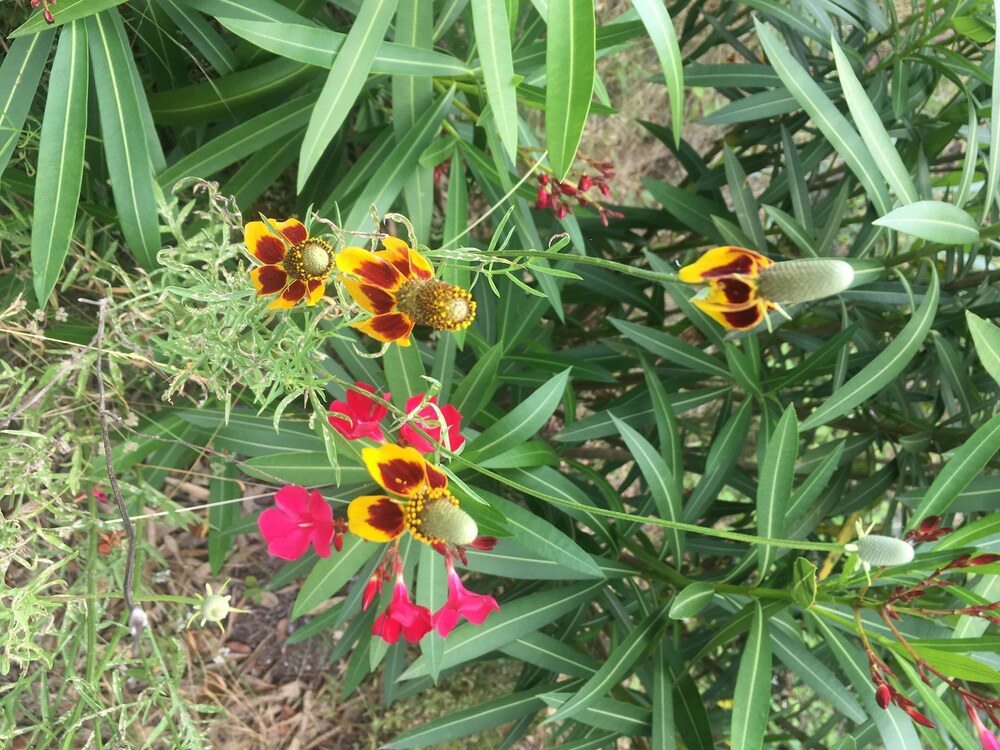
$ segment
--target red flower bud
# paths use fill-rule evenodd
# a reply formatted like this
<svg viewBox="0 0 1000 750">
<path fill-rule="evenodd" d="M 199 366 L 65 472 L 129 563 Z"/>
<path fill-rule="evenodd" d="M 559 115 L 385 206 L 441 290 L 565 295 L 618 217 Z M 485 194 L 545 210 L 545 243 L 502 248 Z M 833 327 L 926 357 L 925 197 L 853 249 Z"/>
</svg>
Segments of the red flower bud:
<svg viewBox="0 0 1000 750">
<path fill-rule="evenodd" d="M 587 191 L 592 187 L 593 183 L 592 179 L 589 176 L 585 175 L 580 179 L 578 186 L 580 191 Z"/>
<path fill-rule="evenodd" d="M 54 19 L 53 15 L 49 9 L 45 8 L 43 12 L 43 16 L 46 22 L 46 23 L 50 24 L 54 23 Z"/>
<path fill-rule="evenodd" d="M 1000 561 L 1000 554 L 987 553 L 979 555 L 969 560 L 967 564 L 969 567 L 973 567 L 992 564 Z"/>
<path fill-rule="evenodd" d="M 557 219 L 562 220 L 569 214 L 569 210 L 566 204 L 561 203 L 556 210 L 556 215 Z"/>
<path fill-rule="evenodd" d="M 887 684 L 883 683 L 878 686 L 875 697 L 879 707 L 883 709 L 887 709 L 891 702 L 892 698 L 892 692 L 890 688 Z"/>
<path fill-rule="evenodd" d="M 567 183 L 561 182 L 559 184 L 559 189 L 563 194 L 572 196 L 577 194 L 577 188 Z"/>
<path fill-rule="evenodd" d="M 610 188 L 606 182 L 600 182 L 598 185 L 599 189 L 603 196 L 609 197 L 611 192 Z"/>
<path fill-rule="evenodd" d="M 935 728 L 935 726 L 928 717 L 918 711 L 914 708 L 906 709 L 906 712 L 914 722 L 915 722 L 929 728 Z"/>
<path fill-rule="evenodd" d="M 550 179 L 547 173 L 539 173 L 537 177 L 538 182 L 542 185 L 548 185 Z"/>
<path fill-rule="evenodd" d="M 937 515 L 933 516 L 929 516 L 921 521 L 918 528 L 921 533 L 926 533 L 935 530 L 940 524 L 942 520 L 941 516 Z"/>
<path fill-rule="evenodd" d="M 551 204 L 551 196 L 543 187 L 539 187 L 536 194 L 535 209 L 547 209 Z"/>
</svg>

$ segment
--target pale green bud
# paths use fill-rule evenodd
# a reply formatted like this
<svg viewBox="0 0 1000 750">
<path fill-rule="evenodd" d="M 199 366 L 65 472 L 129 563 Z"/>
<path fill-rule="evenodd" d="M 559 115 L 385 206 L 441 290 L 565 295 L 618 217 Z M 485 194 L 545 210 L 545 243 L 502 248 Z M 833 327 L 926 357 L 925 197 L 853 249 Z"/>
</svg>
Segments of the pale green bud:
<svg viewBox="0 0 1000 750">
<path fill-rule="evenodd" d="M 842 260 L 827 258 L 806 258 L 778 262 L 761 270 L 757 281 L 758 293 L 763 299 L 779 304 L 790 304 L 811 301 L 840 293 L 850 286 L 854 278 L 854 271 L 851 265 Z"/>
</svg>

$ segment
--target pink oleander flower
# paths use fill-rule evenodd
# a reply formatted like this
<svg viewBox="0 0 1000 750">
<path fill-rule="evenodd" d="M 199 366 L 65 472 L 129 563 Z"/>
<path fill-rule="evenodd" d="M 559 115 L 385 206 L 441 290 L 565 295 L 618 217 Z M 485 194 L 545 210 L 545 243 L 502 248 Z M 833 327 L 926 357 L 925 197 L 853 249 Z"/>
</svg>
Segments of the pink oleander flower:
<svg viewBox="0 0 1000 750">
<path fill-rule="evenodd" d="M 967 709 L 970 717 L 977 730 L 979 740 L 985 750 L 1000 750 L 1000 739 L 983 724 L 978 714 L 972 707 L 967 705 Z"/>
<path fill-rule="evenodd" d="M 436 397 L 430 397 L 423 408 L 418 409 L 423 399 L 419 394 L 407 400 L 405 408 L 409 419 L 400 429 L 400 443 L 410 446 L 425 454 L 434 452 L 438 444 L 443 445 L 451 451 L 458 451 L 465 442 L 460 430 L 461 415 L 455 407 L 449 404 L 438 406 Z M 433 439 L 433 443 L 427 440 L 420 431 Z"/>
<path fill-rule="evenodd" d="M 354 390 L 347 390 L 346 401 L 334 401 L 329 408 L 332 413 L 328 418 L 331 425 L 348 440 L 355 440 L 366 436 L 378 442 L 386 442 L 379 423 L 388 413 L 387 407 Z M 365 383 L 357 382 L 356 387 L 371 394 L 377 393 L 375 387 Z M 383 399 L 388 400 L 391 395 L 385 392 Z"/>
<path fill-rule="evenodd" d="M 419 642 L 432 628 L 430 612 L 428 608 L 416 604 L 411 601 L 401 573 L 397 573 L 392 599 L 386 611 L 377 618 L 372 627 L 372 634 L 381 638 L 390 644 L 396 644 L 401 633 L 409 643 Z"/>
<path fill-rule="evenodd" d="M 449 594 L 446 603 L 433 615 L 432 622 L 433 626 L 442 637 L 446 637 L 457 624 L 460 617 L 464 617 L 470 622 L 477 625 L 482 624 L 491 612 L 500 610 L 495 599 L 489 596 L 476 594 L 469 591 L 463 586 L 450 557 L 446 557 L 446 565 L 448 572 L 448 586 Z"/>
<path fill-rule="evenodd" d="M 320 558 L 328 558 L 331 553 L 331 542 L 339 552 L 342 542 L 342 521 L 333 519 L 332 508 L 317 491 L 310 492 L 301 486 L 289 485 L 279 490 L 275 495 L 276 508 L 267 509 L 259 517 L 258 526 L 268 545 L 269 554 L 288 560 L 294 560 L 304 555 L 311 542 Z"/>
</svg>

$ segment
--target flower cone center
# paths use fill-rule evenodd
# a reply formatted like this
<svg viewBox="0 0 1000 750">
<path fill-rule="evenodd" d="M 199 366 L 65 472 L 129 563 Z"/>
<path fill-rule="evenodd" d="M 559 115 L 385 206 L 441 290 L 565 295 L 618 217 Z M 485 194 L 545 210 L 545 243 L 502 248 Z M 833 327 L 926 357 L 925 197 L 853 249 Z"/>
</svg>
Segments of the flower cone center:
<svg viewBox="0 0 1000 750">
<path fill-rule="evenodd" d="M 468 327 L 475 318 L 476 304 L 468 291 L 435 279 L 428 280 L 410 279 L 405 282 L 396 293 L 397 308 L 419 324 L 433 327 L 439 330 L 457 331 Z"/>
<path fill-rule="evenodd" d="M 787 304 L 811 301 L 838 294 L 848 288 L 853 280 L 855 274 L 851 265 L 839 259 L 823 258 L 809 258 L 778 262 L 761 270 L 757 282 L 759 294 L 765 299 L 780 304 Z"/>
<path fill-rule="evenodd" d="M 295 279 L 306 281 L 326 280 L 332 270 L 334 263 L 332 247 L 324 241 L 317 238 L 308 238 L 304 242 L 296 244 L 288 250 L 284 260 L 284 267 L 289 276 Z"/>
<path fill-rule="evenodd" d="M 429 490 L 410 500 L 405 508 L 405 519 L 406 525 L 411 534 L 421 541 L 431 545 L 441 544 L 464 545 L 470 544 L 478 535 L 478 528 L 474 520 L 458 507 L 458 501 L 445 488 Z"/>
</svg>

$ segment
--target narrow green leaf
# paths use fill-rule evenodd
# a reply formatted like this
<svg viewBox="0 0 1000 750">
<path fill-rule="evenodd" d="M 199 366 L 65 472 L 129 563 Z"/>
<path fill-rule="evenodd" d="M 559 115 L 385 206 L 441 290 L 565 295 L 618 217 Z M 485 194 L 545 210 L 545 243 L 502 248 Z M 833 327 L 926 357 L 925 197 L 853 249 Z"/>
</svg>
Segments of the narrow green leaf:
<svg viewBox="0 0 1000 750">
<path fill-rule="evenodd" d="M 669 661 L 670 649 L 667 638 L 663 638 L 653 655 L 652 702 L 653 706 L 651 750 L 677 750 L 676 737 L 677 729 L 675 722 L 673 679 Z"/>
<path fill-rule="evenodd" d="M 480 494 L 498 511 L 506 517 L 508 527 L 519 545 L 543 557 L 569 569 L 581 572 L 592 578 L 603 578 L 604 575 L 591 558 L 574 540 L 542 518 L 521 507 L 485 490 L 480 490 Z"/>
<path fill-rule="evenodd" d="M 757 495 L 757 511 L 758 535 L 764 538 L 782 538 L 786 528 L 788 503 L 792 490 L 795 463 L 798 451 L 798 426 L 794 404 L 786 408 L 767 444 L 760 470 Z M 778 555 L 779 549 L 770 546 L 762 545 L 757 547 L 760 575 L 765 575 Z"/>
<path fill-rule="evenodd" d="M 24 122 L 32 103 L 55 36 L 55 30 L 50 30 L 15 41 L 7 51 L 0 67 L 0 175 L 2 175 L 18 143 Z"/>
<path fill-rule="evenodd" d="M 846 102 L 864 143 L 869 146 L 876 165 L 888 183 L 902 202 L 911 204 L 917 202 L 919 198 L 916 188 L 908 171 L 899 155 L 876 110 L 855 74 L 849 61 L 841 49 L 835 37 L 831 35 L 830 39 L 840 82 Z"/>
<path fill-rule="evenodd" d="M 246 462 L 248 474 L 270 480 L 269 475 L 275 476 L 288 483 L 314 488 L 330 485 L 336 483 L 336 474 L 329 461 L 325 451 L 284 451 L 276 454 L 277 445 L 271 445 L 271 452 L 249 458 Z M 371 481 L 370 475 L 362 464 L 348 465 L 342 462 L 339 468 L 341 486 L 363 484 Z M 261 474 L 255 474 L 254 468 L 259 469 Z"/>
<path fill-rule="evenodd" d="M 689 523 L 696 521 L 711 503 L 715 500 L 718 490 L 724 486 L 744 449 L 749 431 L 752 413 L 752 400 L 748 399 L 743 402 L 735 413 L 723 423 L 713 438 L 705 465 L 705 470 L 691 494 L 685 507 L 684 520 Z"/>
<path fill-rule="evenodd" d="M 952 455 L 931 484 L 913 515 L 909 528 L 913 528 L 924 518 L 945 513 L 952 502 L 965 487 L 982 472 L 988 463 L 1000 449 L 1000 414 L 997 414 L 975 431 Z"/>
<path fill-rule="evenodd" d="M 377 51 L 396 11 L 398 0 L 365 0 L 331 68 L 309 122 L 300 155 L 297 189 L 301 193 L 307 179 L 319 161 L 326 148 L 348 116 L 366 82 Z"/>
<path fill-rule="evenodd" d="M 896 338 L 867 365 L 838 390 L 801 423 L 800 430 L 809 430 L 847 413 L 884 388 L 903 371 L 923 343 L 937 312 L 940 291 L 937 270 L 931 265 L 931 281 L 924 299 L 909 321 Z"/>
<path fill-rule="evenodd" d="M 638 432 L 612 415 L 616 427 L 624 439 L 649 489 L 661 519 L 677 522 L 682 521 L 683 509 L 683 497 L 678 483 L 662 457 L 648 441 Z M 676 562 L 683 559 L 684 536 L 679 529 L 664 528 L 667 546 Z"/>
<path fill-rule="evenodd" d="M 826 487 L 831 477 L 838 467 L 844 451 L 844 443 L 840 442 L 820 463 L 800 486 L 793 493 L 788 503 L 786 514 L 788 521 L 796 519 L 806 512 Z"/>
<path fill-rule="evenodd" d="M 729 378 L 728 369 L 714 358 L 696 347 L 668 334 L 644 326 L 617 319 L 609 319 L 610 323 L 633 342 L 655 355 L 663 358 L 671 365 L 711 375 Z"/>
<path fill-rule="evenodd" d="M 858 178 L 879 214 L 883 215 L 889 212 L 891 204 L 884 180 L 876 167 L 871 153 L 858 134 L 809 74 L 777 39 L 768 27 L 754 18 L 755 26 L 768 60 L 787 88 L 834 147 L 851 170 Z"/>
<path fill-rule="evenodd" d="M 442 122 L 450 110 L 455 90 L 453 86 L 419 117 L 412 128 L 392 149 L 385 161 L 380 165 L 358 195 L 344 225 L 348 229 L 362 229 L 367 223 L 371 205 L 381 214 L 385 213 L 402 190 L 406 181 L 417 166 L 420 155 L 430 144 L 440 130 Z"/>
<path fill-rule="evenodd" d="M 432 612 L 438 611 L 445 603 L 448 597 L 447 574 L 446 569 L 438 563 L 436 550 L 429 545 L 421 544 L 417 572 L 416 601 L 418 605 L 427 607 Z M 440 638 L 435 630 L 431 630 L 421 641 L 421 651 L 428 661 L 431 678 L 436 684 L 440 670 L 440 663 L 444 650 L 444 639 Z"/>
<path fill-rule="evenodd" d="M 458 627 L 449 635 L 441 665 L 442 670 L 462 664 L 492 651 L 525 635 L 550 624 L 567 612 L 590 601 L 605 584 L 602 580 L 596 583 L 589 582 L 562 586 L 537 592 L 510 602 L 502 602 L 500 611 L 492 614 L 481 626 L 466 623 Z M 419 657 L 400 678 L 405 681 L 428 675 L 426 660 Z"/>
<path fill-rule="evenodd" d="M 329 70 L 347 38 L 346 34 L 319 27 L 306 26 L 299 23 L 253 21 L 244 19 L 220 18 L 220 22 L 234 33 L 261 48 L 285 58 Z M 417 76 L 466 77 L 473 74 L 472 69 L 458 58 L 438 50 L 423 49 L 410 44 L 382 41 L 377 48 L 369 73 L 374 74 L 393 74 Z"/>
<path fill-rule="evenodd" d="M 507 156 L 512 162 L 516 160 L 518 137 L 518 120 L 509 21 L 504 0 L 472 0 L 471 5 L 475 38 L 480 50 L 480 59 L 489 104 Z"/>
<path fill-rule="evenodd" d="M 353 535 L 345 535 L 342 548 L 339 552 L 331 551 L 330 557 L 319 560 L 301 586 L 290 615 L 293 619 L 308 613 L 339 591 L 357 572 L 366 561 L 377 551 L 382 549 L 382 545 L 369 542 Z"/>
<path fill-rule="evenodd" d="M 753 242 L 753 246 L 762 252 L 768 244 L 760 218 L 758 204 L 749 186 L 746 174 L 735 153 L 724 143 L 724 166 L 731 198 L 733 202 L 734 211 L 741 227 Z"/>
<path fill-rule="evenodd" d="M 915 651 L 934 668 L 951 677 L 963 680 L 991 684 L 1000 683 L 1000 671 L 986 664 L 967 654 L 943 651 L 925 647 L 914 647 Z"/>
<path fill-rule="evenodd" d="M 664 75 L 670 102 L 671 118 L 670 123 L 674 138 L 674 147 L 679 149 L 684 117 L 684 71 L 680 47 L 673 23 L 665 4 L 656 0 L 631 0 L 644 25 L 657 53 Z M 731 78 L 727 86 L 734 85 Z M 731 69 L 736 66 L 726 66 Z"/>
<path fill-rule="evenodd" d="M 535 434 L 550 418 L 561 400 L 569 378 L 569 369 L 550 379 L 527 398 L 468 444 L 462 457 L 471 463 L 501 453 Z"/>
<path fill-rule="evenodd" d="M 425 371 L 421 360 L 419 348 L 415 346 L 406 347 L 392 346 L 383 357 L 383 365 L 387 382 L 392 394 L 392 403 L 400 409 L 404 408 L 407 400 L 413 396 L 421 395 L 427 391 L 429 384 L 423 378 Z"/>
<path fill-rule="evenodd" d="M 232 528 L 240 518 L 240 504 L 232 501 L 242 498 L 243 490 L 237 479 L 237 468 L 235 464 L 228 462 L 223 465 L 221 475 L 211 477 L 209 484 L 209 499 L 211 503 L 208 514 L 209 532 L 207 545 L 210 568 L 213 576 L 220 572 L 233 539 Z"/>
<path fill-rule="evenodd" d="M 633 665 L 642 658 L 661 637 L 668 621 L 665 611 L 661 609 L 655 609 L 643 618 L 628 635 L 608 656 L 596 673 L 568 700 L 554 713 L 545 719 L 544 725 L 576 716 L 597 703 L 600 698 L 607 696 L 612 687 L 619 682 Z M 770 682 L 768 673 L 767 685 Z"/>
<path fill-rule="evenodd" d="M 710 603 L 715 594 L 715 589 L 711 584 L 702 582 L 694 582 L 681 589 L 675 597 L 669 609 L 669 617 L 674 620 L 680 620 L 695 616 Z"/>
<path fill-rule="evenodd" d="M 966 320 L 973 339 L 976 351 L 983 366 L 996 382 L 1000 385 L 1000 328 L 988 321 L 969 311 L 966 311 Z"/>
<path fill-rule="evenodd" d="M 154 121 L 160 124 L 182 126 L 210 123 L 231 118 L 236 114 L 253 110 L 276 99 L 285 97 L 308 81 L 317 77 L 315 67 L 284 59 L 277 59 L 229 75 L 163 92 L 155 92 L 148 95 L 148 101 Z"/>
<path fill-rule="evenodd" d="M 180 0 L 185 4 L 200 11 L 211 18 L 226 19 L 233 18 L 264 22 L 279 22 L 306 25 L 312 25 L 310 21 L 301 16 L 285 4 L 276 0 L 255 0 L 251 3 L 241 0 Z"/>
<path fill-rule="evenodd" d="M 236 55 L 212 24 L 196 11 L 174 0 L 158 0 L 160 6 L 170 17 L 188 39 L 190 43 L 221 76 L 234 72 L 240 65 Z"/>
<path fill-rule="evenodd" d="M 87 25 L 94 81 L 99 106 L 104 149 L 120 225 L 129 247 L 138 262 L 147 270 L 157 266 L 156 256 L 160 249 L 159 225 L 149 143 L 144 128 L 139 95 L 130 72 L 134 62 L 121 18 L 115 8 L 87 18 Z"/>
<path fill-rule="evenodd" d="M 712 221 L 713 216 L 728 216 L 727 210 L 711 200 L 679 187 L 649 178 L 642 178 L 642 183 L 649 191 L 655 200 L 659 202 L 667 212 L 687 227 L 714 242 L 722 242 L 722 237 Z"/>
<path fill-rule="evenodd" d="M 799 679 L 808 686 L 825 702 L 855 722 L 862 723 L 867 719 L 866 715 L 849 690 L 826 665 L 810 652 L 800 641 L 797 633 L 779 618 L 772 620 L 771 644 L 775 656 Z"/>
<path fill-rule="evenodd" d="M 873 221 L 873 224 L 909 234 L 929 241 L 951 245 L 963 245 L 977 242 L 980 237 L 978 227 L 974 219 L 964 210 L 952 204 L 931 200 L 925 200 L 902 206 Z"/>
<path fill-rule="evenodd" d="M 593 0 L 549 0 L 547 22 L 545 124 L 547 145 L 555 179 L 562 181 L 573 166 L 586 123 L 592 98 L 596 66 L 596 24 Z"/>
<path fill-rule="evenodd" d="M 557 675 L 566 674 L 577 677 L 589 678 L 598 670 L 599 664 L 594 658 L 572 646 L 538 631 L 528 634 L 505 646 L 501 650 L 507 655 L 524 662 L 539 666 Z"/>
<path fill-rule="evenodd" d="M 998 184 L 1000 184 L 1000 54 L 994 53 L 993 60 L 990 120 L 989 119 L 990 139 L 987 161 L 987 191 L 984 205 L 987 212 L 992 211 L 994 200 L 998 199 Z M 994 0 L 993 4 L 994 12 L 993 19 L 1000 19 L 1000 0 Z"/>
<path fill-rule="evenodd" d="M 245 206 L 250 204 L 276 183 L 278 179 L 291 165 L 297 157 L 305 129 L 303 127 L 284 138 L 277 146 L 257 152 L 244 162 L 221 186 L 220 194 L 233 196 L 237 205 Z"/>
<path fill-rule="evenodd" d="M 653 407 L 661 454 L 677 485 L 681 490 L 681 479 L 684 473 L 683 454 L 683 438 L 666 389 L 653 367 L 648 363 L 645 357 L 640 357 L 645 380 Z"/>
<path fill-rule="evenodd" d="M 55 28 L 96 14 L 127 1 L 125 0 L 61 0 L 53 12 L 53 24 L 48 24 L 45 20 L 41 8 L 24 23 L 8 35 L 10 39 L 28 35 L 44 35 L 48 31 L 54 31 Z M 6 90 L 0 87 L 0 91 Z"/>
<path fill-rule="evenodd" d="M 32 279 L 39 306 L 44 307 L 59 277 L 73 234 L 83 175 L 89 81 L 88 49 L 86 30 L 83 22 L 74 22 L 62 31 L 51 71 L 51 78 L 60 82 L 59 87 L 52 87 L 46 101 L 39 146 L 36 191 L 48 199 L 36 202 L 31 234 Z"/>
<path fill-rule="evenodd" d="M 762 748 L 769 715 L 771 690 L 772 661 L 770 632 L 760 602 L 755 600 L 753 618 L 746 643 L 743 648 L 735 687 L 730 739 L 733 750 L 758 750 Z"/>
<path fill-rule="evenodd" d="M 485 404 L 489 401 L 499 384 L 496 376 L 503 356 L 503 344 L 497 344 L 486 351 L 457 386 L 451 403 L 467 419 L 474 419 Z"/>
<path fill-rule="evenodd" d="M 283 143 L 288 135 L 303 128 L 307 123 L 317 96 L 313 93 L 290 101 L 248 119 L 209 141 L 172 165 L 158 176 L 158 182 L 164 190 L 168 190 L 180 179 L 191 176 L 207 178 L 248 156 L 275 148 L 275 144 Z"/>
</svg>

